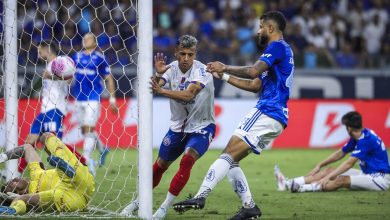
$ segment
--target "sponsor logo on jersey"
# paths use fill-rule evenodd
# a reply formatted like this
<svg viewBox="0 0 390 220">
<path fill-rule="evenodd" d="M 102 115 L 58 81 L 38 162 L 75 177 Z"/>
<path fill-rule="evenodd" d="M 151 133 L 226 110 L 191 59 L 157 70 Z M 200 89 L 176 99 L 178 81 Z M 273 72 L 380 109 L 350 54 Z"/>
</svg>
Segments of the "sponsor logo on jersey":
<svg viewBox="0 0 390 220">
<path fill-rule="evenodd" d="M 351 153 L 354 154 L 358 154 L 362 151 L 360 150 L 355 150 Z"/>
<path fill-rule="evenodd" d="M 76 71 L 77 73 L 87 75 L 94 75 L 96 71 L 94 70 L 89 69 L 85 68 L 86 69 L 81 68 L 77 68 Z"/>
<path fill-rule="evenodd" d="M 261 79 L 263 79 L 268 76 L 268 71 L 264 71 L 261 75 Z"/>
</svg>

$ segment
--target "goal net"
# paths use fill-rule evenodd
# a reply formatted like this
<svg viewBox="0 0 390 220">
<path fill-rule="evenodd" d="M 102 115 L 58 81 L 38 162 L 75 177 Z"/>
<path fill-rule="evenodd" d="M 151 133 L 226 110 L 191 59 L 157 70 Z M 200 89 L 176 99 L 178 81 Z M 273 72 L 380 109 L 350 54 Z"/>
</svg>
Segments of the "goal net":
<svg viewBox="0 0 390 220">
<path fill-rule="evenodd" d="M 63 216 L 117 216 L 130 201 L 139 196 L 138 184 L 151 189 L 151 149 L 141 148 L 146 145 L 151 148 L 151 134 L 146 134 L 139 129 L 151 129 L 146 127 L 152 121 L 146 120 L 141 128 L 138 122 L 143 117 L 151 117 L 151 108 L 142 110 L 142 106 L 151 106 L 151 95 L 142 98 L 146 103 L 137 103 L 138 92 L 146 93 L 148 73 L 142 79 L 137 76 L 140 66 L 152 66 L 151 45 L 151 35 L 144 38 L 150 42 L 143 52 L 138 49 L 140 32 L 152 34 L 151 21 L 146 25 L 146 29 L 140 26 L 139 6 L 136 0 L 97 1 L 93 0 L 71 1 L 37 0 L 39 1 L 19 0 L 13 5 L 13 1 L 5 0 L 0 2 L 0 53 L 1 57 L 0 86 L 0 147 L 2 152 L 24 144 L 42 110 L 42 99 L 50 95 L 44 92 L 45 81 L 43 74 L 48 62 L 39 55 L 38 47 L 43 42 L 56 49 L 56 55 L 66 55 L 70 57 L 83 50 L 83 37 L 88 33 L 94 33 L 97 41 L 97 50 L 104 56 L 104 60 L 109 66 L 114 83 L 116 102 L 119 112 L 111 111 L 110 104 L 110 93 L 107 88 L 108 81 L 100 78 L 104 89 L 101 95 L 100 108 L 90 108 L 94 111 L 100 111 L 95 131 L 97 137 L 91 158 L 95 161 L 96 174 L 94 178 L 95 182 L 95 190 L 85 210 L 76 212 L 58 212 L 54 207 L 43 211 L 28 211 L 27 215 L 52 215 L 53 211 Z M 86 135 L 83 135 L 80 123 L 80 109 L 77 105 L 77 94 L 86 96 L 94 90 L 74 92 L 74 79 L 68 86 L 66 107 L 62 124 L 62 141 L 82 152 Z M 9 179 L 20 175 L 24 178 L 31 178 L 26 168 L 23 172 L 20 166 L 14 161 L 6 166 L 0 164 L 3 185 Z M 140 194 L 140 208 L 151 206 L 151 194 L 147 190 Z M 38 143 L 36 149 L 41 159 L 45 164 L 46 169 L 54 169 L 46 162 L 47 154 Z M 100 165 L 101 159 L 106 146 L 109 151 L 104 164 Z M 40 119 L 41 126 L 49 130 L 54 128 L 44 120 Z M 145 208 L 140 217 L 151 216 L 151 209 Z M 151 0 L 143 1 L 147 8 L 151 12 Z M 140 56 L 147 58 L 145 62 L 138 62 Z M 152 69 L 143 69 L 152 75 Z M 147 168 L 138 174 L 138 170 L 143 167 Z M 8 16 L 15 15 L 15 22 Z M 139 153 L 144 153 L 142 162 Z M 12 74 L 15 65 L 16 74 Z M 146 183 L 139 182 L 146 178 Z M 99 150 L 99 139 L 102 143 Z M 143 114 L 138 116 L 140 110 Z M 14 65 L 11 60 L 15 59 Z"/>
</svg>

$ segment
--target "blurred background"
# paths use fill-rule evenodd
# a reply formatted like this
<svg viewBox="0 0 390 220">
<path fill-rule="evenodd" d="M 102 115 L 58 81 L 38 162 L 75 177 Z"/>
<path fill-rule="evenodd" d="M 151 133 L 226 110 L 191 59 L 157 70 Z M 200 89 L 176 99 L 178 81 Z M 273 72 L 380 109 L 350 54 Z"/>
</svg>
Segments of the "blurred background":
<svg viewBox="0 0 390 220">
<path fill-rule="evenodd" d="M 181 0 L 172 0 L 168 1 L 154 1 L 153 19 L 154 25 L 154 50 L 164 52 L 171 57 L 177 37 L 183 34 L 192 34 L 200 40 L 198 59 L 202 61 L 219 60 L 223 62 L 240 65 L 252 63 L 257 57 L 256 36 L 259 24 L 259 17 L 267 10 L 281 10 L 288 20 L 285 38 L 293 47 L 296 67 L 310 69 L 321 67 L 330 68 L 390 68 L 390 27 L 389 22 L 390 2 L 383 0 L 315 0 L 311 1 L 299 0 L 278 0 L 274 1 L 256 0 L 201 0 L 197 1 Z M 38 63 L 35 44 L 43 40 L 58 44 L 63 54 L 70 54 L 81 49 L 81 39 L 84 34 L 91 31 L 98 36 L 99 46 L 106 56 L 111 65 L 124 66 L 135 62 L 136 48 L 136 5 L 128 0 L 109 1 L 97 0 L 65 0 L 61 1 L 51 0 L 18 0 L 18 30 L 20 51 L 18 55 L 19 64 L 24 66 Z"/>
<path fill-rule="evenodd" d="M 153 2 L 153 14 L 149 15 L 153 22 L 153 44 L 154 52 L 164 52 L 168 57 L 168 62 L 174 61 L 173 53 L 177 37 L 184 34 L 195 35 L 199 41 L 197 59 L 205 63 L 215 60 L 234 65 L 249 65 L 255 62 L 260 55 L 256 45 L 259 18 L 265 11 L 280 10 L 289 21 L 283 37 L 293 47 L 295 62 L 294 86 L 291 91 L 291 111 L 296 111 L 291 127 L 307 125 L 300 140 L 308 140 L 294 144 L 298 146 L 315 146 L 319 143 L 309 143 L 314 124 L 319 122 L 324 128 L 322 145 L 331 146 L 341 143 L 345 138 L 339 130 L 338 139 L 330 143 L 326 142 L 339 123 L 339 119 L 345 111 L 355 109 L 365 111 L 355 106 L 375 106 L 376 102 L 380 102 L 376 108 L 381 113 L 366 111 L 373 116 L 372 121 L 384 134 L 390 132 L 390 4 L 388 0 L 275 0 L 271 1 L 259 0 L 171 0 Z M 37 44 L 41 41 L 48 41 L 57 46 L 61 53 L 70 55 L 82 49 L 82 37 L 85 33 L 92 32 L 97 36 L 99 48 L 105 55 L 117 83 L 117 98 L 128 98 L 136 96 L 137 80 L 137 2 L 128 0 L 105 1 L 101 0 L 18 0 L 17 22 L 18 34 L 18 76 L 19 95 L 20 99 L 40 96 L 41 80 L 40 74 L 46 64 L 37 58 Z M 216 106 L 217 117 L 235 117 L 234 113 L 228 114 L 229 105 L 241 101 L 248 101 L 244 106 L 253 106 L 259 95 L 239 90 L 219 80 L 215 80 L 215 93 L 217 100 L 223 102 L 230 99 L 226 105 Z M 339 103 L 333 108 L 329 107 L 321 119 L 315 120 L 317 109 L 325 103 L 335 100 Z M 221 127 L 232 126 L 227 134 L 233 129 L 236 123 L 227 118 Z M 4 5 L 0 3 L 0 18 L 3 22 Z M 3 46 L 3 26 L 0 25 L 0 41 Z M 312 100 L 312 107 L 305 107 L 304 100 Z M 309 121 L 296 116 L 309 114 Z M 3 74 L 0 72 L 0 82 L 3 87 Z M 244 115 L 247 108 L 241 107 L 240 110 Z M 3 56 L 3 48 L 0 47 L 0 55 Z M 164 112 L 159 118 L 167 118 Z M 168 127 L 169 120 L 163 123 Z M 168 107 L 163 104 L 159 109 Z M 0 98 L 4 90 L 0 89 Z M 134 122 L 125 122 L 126 126 Z"/>
</svg>

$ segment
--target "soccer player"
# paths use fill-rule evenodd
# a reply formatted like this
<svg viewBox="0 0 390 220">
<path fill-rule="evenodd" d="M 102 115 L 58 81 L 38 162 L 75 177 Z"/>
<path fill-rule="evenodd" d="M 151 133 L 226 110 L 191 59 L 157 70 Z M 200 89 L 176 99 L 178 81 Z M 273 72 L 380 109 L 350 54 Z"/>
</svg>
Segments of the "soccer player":
<svg viewBox="0 0 390 220">
<path fill-rule="evenodd" d="M 30 131 L 24 143 L 35 146 L 40 135 L 45 132 L 55 132 L 59 138 L 62 138 L 63 133 L 62 126 L 63 120 L 66 113 L 67 98 L 69 82 L 58 77 L 52 74 L 51 67 L 52 62 L 57 56 L 56 48 L 52 44 L 45 42 L 41 42 L 38 46 L 38 52 L 39 58 L 47 62 L 47 65 L 42 75 L 42 76 L 41 109 L 40 114 L 34 119 Z M 26 161 L 22 157 L 19 166 L 19 171 L 22 172 L 26 166 Z"/>
<path fill-rule="evenodd" d="M 353 111 L 346 114 L 342 117 L 342 124 L 346 126 L 346 129 L 350 137 L 349 141 L 340 149 L 318 164 L 315 167 L 308 175 L 295 178 L 291 180 L 286 179 L 277 166 L 275 168 L 275 174 L 278 184 L 278 190 L 282 191 L 290 188 L 292 192 L 306 192 L 329 191 L 334 191 L 340 188 L 345 188 L 357 190 L 361 190 L 384 191 L 388 189 L 390 184 L 390 169 L 387 151 L 383 142 L 372 130 L 363 127 L 362 117 L 357 111 Z M 331 167 L 321 170 L 321 168 L 340 160 L 345 157 L 350 152 L 350 157 L 336 168 Z M 358 160 L 362 171 L 352 168 Z"/>
<path fill-rule="evenodd" d="M 153 188 L 159 184 L 163 174 L 168 168 L 180 155 L 184 153 L 181 159 L 179 169 L 172 180 L 165 200 L 153 216 L 153 219 L 163 219 L 166 215 L 168 209 L 184 187 L 189 179 L 191 170 L 194 164 L 208 149 L 210 143 L 215 133 L 214 92 L 213 76 L 206 72 L 206 66 L 195 59 L 197 50 L 197 40 L 194 36 L 184 35 L 178 38 L 177 44 L 175 50 L 175 56 L 177 60 L 167 65 L 165 64 L 166 58 L 162 53 L 157 53 L 155 60 L 156 75 L 151 81 L 151 88 L 154 93 L 170 98 L 171 121 L 171 125 L 160 146 L 158 157 L 153 166 Z M 138 209 L 138 199 L 131 203 L 122 211 L 122 215 L 129 216 Z M 165 84 L 167 89 L 162 88 Z"/>
<path fill-rule="evenodd" d="M 249 219 L 261 217 L 261 211 L 255 203 L 253 199 L 245 176 L 242 170 L 239 166 L 239 162 L 251 153 L 260 154 L 262 150 L 274 139 L 282 133 L 283 129 L 287 126 L 288 118 L 288 113 L 287 102 L 289 98 L 289 91 L 292 85 L 294 66 L 293 54 L 291 48 L 283 39 L 283 34 L 286 24 L 285 17 L 280 12 L 274 11 L 266 13 L 260 17 L 260 27 L 258 33 L 260 45 L 266 45 L 264 52 L 256 62 L 251 66 L 232 66 L 217 62 L 212 62 L 207 64 L 207 70 L 211 72 L 218 77 L 239 88 L 255 92 L 260 91 L 261 95 L 256 107 L 250 110 L 238 126 L 230 140 L 220 156 L 211 166 L 204 179 L 199 190 L 194 198 L 177 203 L 173 205 L 174 209 L 179 212 L 183 212 L 189 209 L 202 209 L 205 205 L 206 198 L 216 185 L 220 181 L 227 175 L 231 183 L 234 184 L 236 192 L 242 201 L 242 208 L 230 219 Z M 236 77 L 245 78 L 249 78 L 250 80 L 240 79 Z"/>
<path fill-rule="evenodd" d="M 40 135 L 40 141 L 44 144 L 44 148 L 49 156 L 47 159 L 50 165 L 54 166 L 57 168 L 45 170 L 37 152 L 31 144 L 27 144 L 9 151 L 0 154 L 0 163 L 13 159 L 24 157 L 28 163 L 27 167 L 29 171 L 29 179 L 15 178 L 5 184 L 2 188 L 3 193 L 13 192 L 19 195 L 12 202 L 10 206 L 0 206 L 0 214 L 7 215 L 24 214 L 30 209 L 37 209 L 64 212 L 71 212 L 80 211 L 85 209 L 95 190 L 94 179 L 86 166 L 82 164 L 78 157 L 68 149 L 64 143 L 52 133 L 47 132 Z"/>
<path fill-rule="evenodd" d="M 102 143 L 95 131 L 96 124 L 100 114 L 100 98 L 105 86 L 110 94 L 110 110 L 114 113 L 118 114 L 118 109 L 116 104 L 114 80 L 110 72 L 110 68 L 103 55 L 101 52 L 97 51 L 97 44 L 96 37 L 91 33 L 87 33 L 83 38 L 83 44 L 84 50 L 75 54 L 73 58 L 76 64 L 76 73 L 73 81 L 72 94 L 76 100 L 76 116 L 81 127 L 84 138 L 84 142 L 83 147 L 84 151 L 84 155 L 87 160 L 88 167 L 93 175 L 96 175 L 96 162 L 92 158 L 92 153 L 96 146 L 100 152 L 99 165 L 103 165 L 109 149 Z"/>
</svg>

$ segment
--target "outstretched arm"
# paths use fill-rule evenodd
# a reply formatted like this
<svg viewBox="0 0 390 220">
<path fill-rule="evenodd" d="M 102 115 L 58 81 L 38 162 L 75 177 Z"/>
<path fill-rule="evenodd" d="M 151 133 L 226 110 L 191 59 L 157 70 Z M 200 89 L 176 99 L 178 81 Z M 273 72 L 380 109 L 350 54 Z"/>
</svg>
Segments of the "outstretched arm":
<svg viewBox="0 0 390 220">
<path fill-rule="evenodd" d="M 40 162 L 40 160 L 39 156 L 34 148 L 31 144 L 25 144 L 21 146 L 0 154 L 0 163 L 2 163 L 6 161 L 14 159 L 18 159 L 24 157 L 28 163 L 31 162 Z"/>
<path fill-rule="evenodd" d="M 259 59 L 256 63 L 251 66 L 234 66 L 226 65 L 220 62 L 211 62 L 207 64 L 207 71 L 212 72 L 221 73 L 225 72 L 231 75 L 236 76 L 242 78 L 248 78 L 252 79 L 256 78 L 262 73 L 268 69 L 268 65 L 263 61 Z"/>
<path fill-rule="evenodd" d="M 319 181 L 319 185 L 320 183 L 324 188 L 325 186 L 329 180 L 333 180 L 334 179 L 338 176 L 345 172 L 354 166 L 354 165 L 358 160 L 358 158 L 352 156 L 347 160 L 345 161 L 334 170 L 327 175 Z"/>
<path fill-rule="evenodd" d="M 161 88 L 161 85 L 156 81 L 152 78 L 150 83 L 153 93 L 162 95 L 169 98 L 173 99 L 187 102 L 193 100 L 196 96 L 201 90 L 203 87 L 197 84 L 191 83 L 186 90 L 180 91 L 174 91 L 166 89 Z"/>
<path fill-rule="evenodd" d="M 259 78 L 251 79 L 253 80 L 247 79 L 243 79 L 225 74 L 218 73 L 214 72 L 213 75 L 216 78 L 221 79 L 238 88 L 248 91 L 252 92 L 257 93 L 261 90 L 262 86 L 262 82 Z"/>
<path fill-rule="evenodd" d="M 346 154 L 340 149 L 330 155 L 329 157 L 322 161 L 318 164 L 316 166 L 312 171 L 308 173 L 309 177 L 311 175 L 313 175 L 320 171 L 321 168 L 327 165 L 335 162 L 343 158 Z"/>
</svg>

